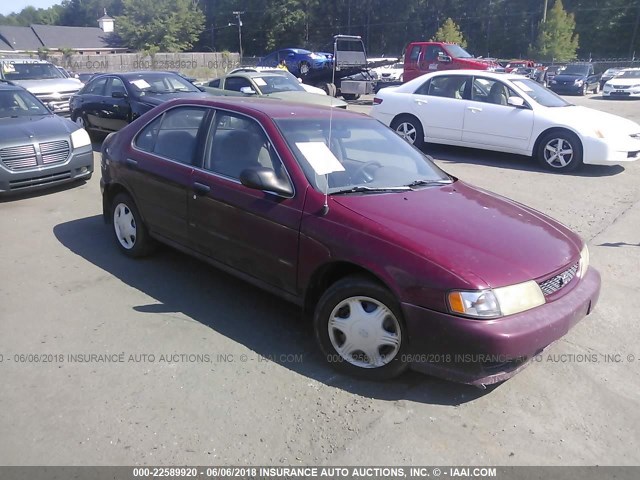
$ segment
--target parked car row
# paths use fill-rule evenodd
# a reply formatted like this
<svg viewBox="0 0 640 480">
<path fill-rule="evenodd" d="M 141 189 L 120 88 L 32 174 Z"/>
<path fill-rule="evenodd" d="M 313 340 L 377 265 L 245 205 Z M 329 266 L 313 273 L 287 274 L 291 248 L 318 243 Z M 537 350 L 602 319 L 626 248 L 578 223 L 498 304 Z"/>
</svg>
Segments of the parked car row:
<svg viewBox="0 0 640 480">
<path fill-rule="evenodd" d="M 426 141 L 532 155 L 553 171 L 571 171 L 582 164 L 633 161 L 640 155 L 640 125 L 571 104 L 526 76 L 477 70 L 451 70 L 426 74 L 401 86 L 380 90 L 374 101 L 372 117 L 313 104 L 316 99 L 337 100 L 307 92 L 288 74 L 240 70 L 213 81 L 213 89 L 234 91 L 236 95 L 211 96 L 173 72 L 144 72 L 97 75 L 70 101 L 73 122 L 54 115 L 32 95 L 17 86 L 5 85 L 14 103 L 7 102 L 6 124 L 43 115 L 53 132 L 31 140 L 24 129 L 0 147 L 0 173 L 10 172 L 9 183 L 24 174 L 28 185 L 36 185 L 31 172 L 55 168 L 74 170 L 67 179 L 91 176 L 94 156 L 86 130 L 111 132 L 102 143 L 101 184 L 103 212 L 117 246 L 128 257 L 152 254 L 154 242 L 166 243 L 297 304 L 311 314 L 319 347 L 332 365 L 346 373 L 374 379 L 391 378 L 410 368 L 470 384 L 485 385 L 505 380 L 520 371 L 535 356 L 594 309 L 600 292 L 600 275 L 590 266 L 587 246 L 577 235 L 545 215 L 467 184 L 443 172 L 419 148 Z M 295 86 L 295 93 L 315 96 L 314 102 L 292 102 L 268 97 Z M 426 362 L 422 354 L 472 355 L 487 360 Z M 228 88 L 230 79 L 246 79 L 246 85 Z"/>
</svg>

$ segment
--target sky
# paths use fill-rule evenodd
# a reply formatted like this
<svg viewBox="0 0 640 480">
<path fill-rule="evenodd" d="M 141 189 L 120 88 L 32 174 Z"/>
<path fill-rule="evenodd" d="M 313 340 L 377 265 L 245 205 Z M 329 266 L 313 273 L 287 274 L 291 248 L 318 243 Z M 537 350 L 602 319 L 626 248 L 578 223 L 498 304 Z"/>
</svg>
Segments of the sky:
<svg viewBox="0 0 640 480">
<path fill-rule="evenodd" d="M 18 13 L 24 8 L 28 6 L 32 6 L 36 8 L 47 8 L 51 6 L 56 4 L 60 4 L 62 0 L 0 0 L 0 14 L 5 15 L 9 14 L 13 12 Z"/>
</svg>

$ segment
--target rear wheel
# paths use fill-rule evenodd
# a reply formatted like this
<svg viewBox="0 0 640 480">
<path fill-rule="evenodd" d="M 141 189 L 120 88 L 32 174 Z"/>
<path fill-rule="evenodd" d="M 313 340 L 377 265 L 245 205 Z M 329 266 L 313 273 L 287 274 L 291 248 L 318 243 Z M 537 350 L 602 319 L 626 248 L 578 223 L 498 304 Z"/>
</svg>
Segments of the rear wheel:
<svg viewBox="0 0 640 480">
<path fill-rule="evenodd" d="M 336 88 L 335 84 L 334 84 L 330 82 L 326 82 L 318 85 L 318 87 L 325 91 L 325 92 L 329 96 L 335 97 L 337 92 L 337 88 Z"/>
<path fill-rule="evenodd" d="M 406 350 L 408 338 L 399 304 L 391 292 L 383 286 L 367 277 L 357 275 L 347 277 L 333 284 L 322 296 L 315 310 L 314 323 L 316 338 L 329 363 L 335 368 L 346 373 L 374 380 L 382 380 L 392 378 L 403 372 L 408 366 L 404 354 Z"/>
<path fill-rule="evenodd" d="M 151 252 L 153 243 L 143 222 L 136 205 L 131 197 L 125 193 L 118 193 L 113 200 L 111 214 L 113 232 L 118 246 L 125 255 L 132 257 L 140 257 L 148 255 Z"/>
<path fill-rule="evenodd" d="M 356 94 L 342 94 L 342 96 L 345 100 L 350 101 L 356 100 L 360 98 L 360 95 Z"/>
<path fill-rule="evenodd" d="M 390 127 L 404 140 L 418 148 L 421 148 L 424 144 L 424 134 L 422 126 L 419 120 L 415 117 L 411 115 L 401 115 L 393 120 Z"/>
<path fill-rule="evenodd" d="M 548 169 L 561 172 L 567 172 L 574 171 L 583 164 L 583 154 L 582 145 L 578 137 L 574 133 L 561 131 L 563 132 L 551 132 L 545 135 L 541 140 L 539 144 L 537 155 L 539 163 Z"/>
<path fill-rule="evenodd" d="M 305 76 L 309 74 L 310 70 L 310 64 L 304 61 L 299 63 L 299 71 L 300 75 L 304 77 Z"/>
<path fill-rule="evenodd" d="M 594 94 L 598 94 L 600 89 L 599 90 L 599 85 L 597 82 L 596 84 L 593 91 Z"/>
</svg>

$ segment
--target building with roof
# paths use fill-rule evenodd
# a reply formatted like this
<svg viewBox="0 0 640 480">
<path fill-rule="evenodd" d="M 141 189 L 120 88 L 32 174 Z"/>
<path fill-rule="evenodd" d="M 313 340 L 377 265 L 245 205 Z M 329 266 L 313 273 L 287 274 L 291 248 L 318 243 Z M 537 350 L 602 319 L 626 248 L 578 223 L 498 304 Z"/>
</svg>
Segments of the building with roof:
<svg viewBox="0 0 640 480">
<path fill-rule="evenodd" d="M 30 53 L 45 50 L 52 52 L 66 50 L 71 50 L 75 54 L 123 53 L 127 51 L 127 47 L 122 45 L 120 38 L 114 32 L 115 19 L 107 15 L 105 10 L 105 15 L 97 20 L 99 27 L 81 27 L 46 25 L 31 25 L 27 27 L 0 25 L 0 54 L 11 54 Z"/>
</svg>

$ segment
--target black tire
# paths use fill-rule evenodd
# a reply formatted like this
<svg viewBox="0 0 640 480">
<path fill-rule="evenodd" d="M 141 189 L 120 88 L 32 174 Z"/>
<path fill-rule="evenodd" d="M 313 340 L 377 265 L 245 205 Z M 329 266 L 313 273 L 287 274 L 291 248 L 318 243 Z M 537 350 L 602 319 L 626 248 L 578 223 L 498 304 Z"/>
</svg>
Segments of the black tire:
<svg viewBox="0 0 640 480">
<path fill-rule="evenodd" d="M 132 198 L 127 193 L 119 193 L 114 198 L 111 204 L 111 226 L 115 241 L 121 252 L 130 257 L 137 258 L 145 256 L 151 253 L 153 249 L 153 240 L 150 236 L 137 207 Z M 132 217 L 130 222 L 125 222 L 132 227 L 134 231 L 133 235 L 126 233 L 123 227 L 124 219 L 130 216 Z M 119 216 L 122 220 L 118 221 Z"/>
<path fill-rule="evenodd" d="M 346 277 L 331 285 L 322 296 L 316 307 L 314 315 L 314 327 L 316 339 L 326 359 L 335 369 L 348 374 L 372 380 L 386 380 L 400 375 L 408 366 L 406 355 L 408 336 L 399 303 L 390 291 L 376 281 L 360 274 Z M 337 327 L 330 328 L 330 321 L 334 317 L 346 320 L 345 327 L 349 327 L 348 321 L 352 315 L 351 308 L 345 302 L 362 307 L 362 312 L 365 316 L 360 319 L 358 323 L 352 323 L 358 332 L 351 332 L 353 348 L 350 356 L 345 356 L 336 349 L 335 341 L 338 349 L 346 344 L 348 335 Z M 379 365 L 374 367 L 365 352 L 366 347 L 360 348 L 363 342 L 376 345 L 371 352 L 378 357 Z M 381 345 L 371 336 L 380 331 L 384 331 L 393 342 L 393 346 L 387 344 Z M 368 313 L 377 312 L 381 309 L 387 314 L 377 318 L 371 317 L 371 323 L 366 323 Z"/>
<path fill-rule="evenodd" d="M 598 83 L 596 83 L 596 84 L 593 91 L 594 94 L 598 94 L 600 89 Z"/>
<path fill-rule="evenodd" d="M 545 134 L 541 139 L 538 145 L 536 156 L 539 163 L 545 168 L 553 171 L 565 173 L 574 171 L 583 164 L 583 148 L 580 140 L 574 133 L 567 131 L 558 131 Z M 559 152 L 566 152 L 570 150 L 571 154 L 567 153 L 560 155 Z"/>
<path fill-rule="evenodd" d="M 391 122 L 391 128 L 409 143 L 420 149 L 424 146 L 424 131 L 420 121 L 412 115 L 405 114 L 397 117 Z"/>
<path fill-rule="evenodd" d="M 586 96 L 588 93 L 588 84 L 585 82 L 582 87 L 579 93 L 581 97 L 582 96 Z"/>
<path fill-rule="evenodd" d="M 350 101 L 354 101 L 360 98 L 360 95 L 358 94 L 342 94 L 342 96 L 345 100 Z"/>
<path fill-rule="evenodd" d="M 317 86 L 326 92 L 328 96 L 335 97 L 336 95 L 337 90 L 336 85 L 330 82 L 325 82 L 320 84 Z"/>
</svg>

